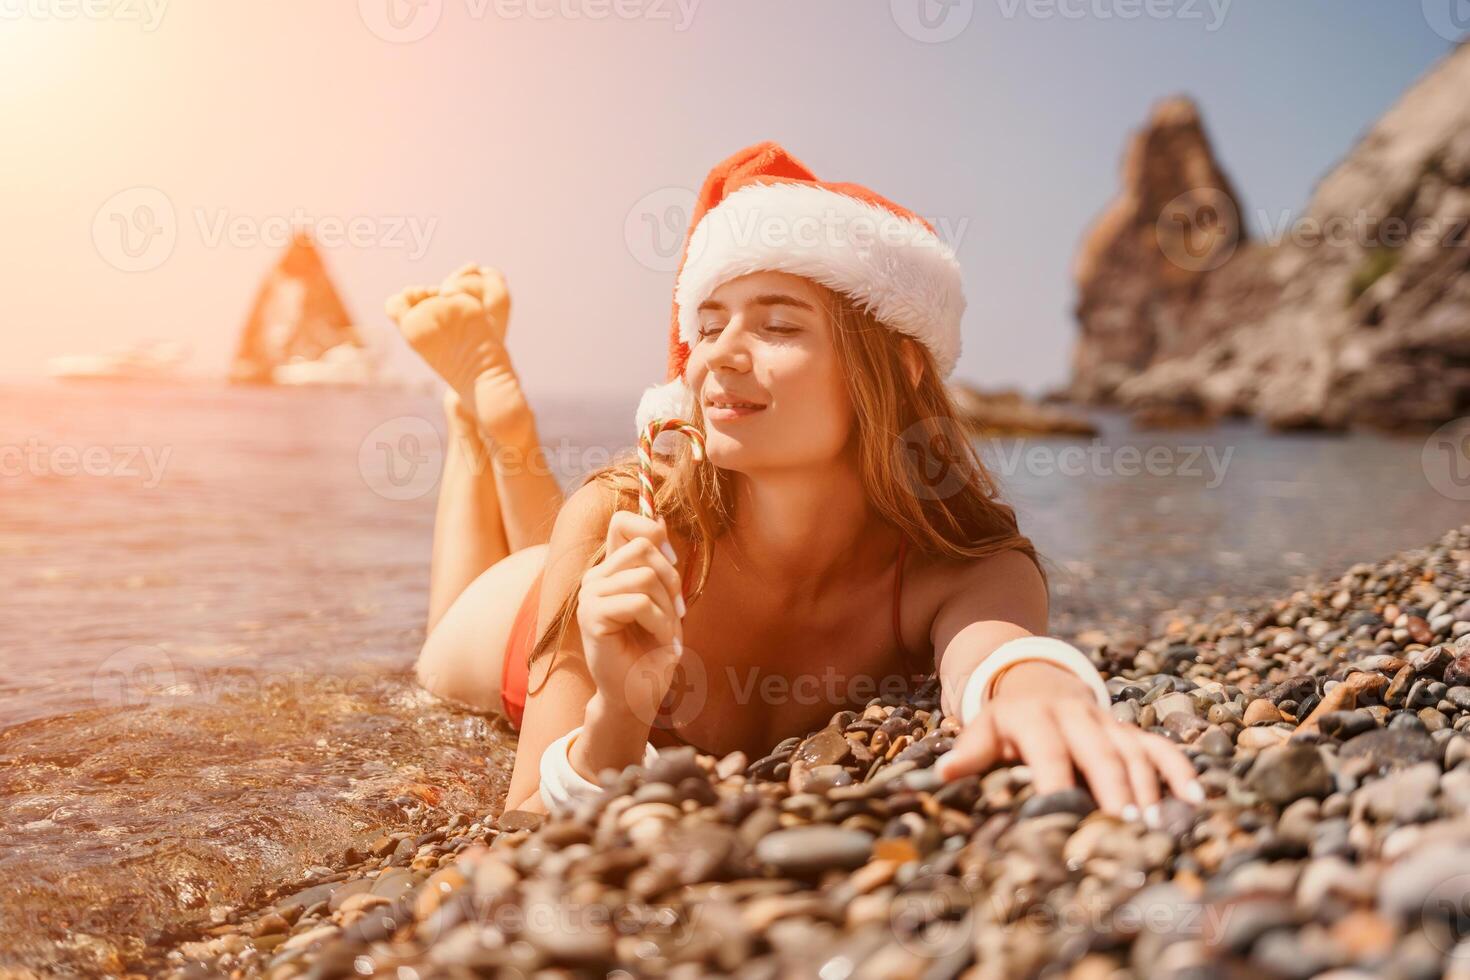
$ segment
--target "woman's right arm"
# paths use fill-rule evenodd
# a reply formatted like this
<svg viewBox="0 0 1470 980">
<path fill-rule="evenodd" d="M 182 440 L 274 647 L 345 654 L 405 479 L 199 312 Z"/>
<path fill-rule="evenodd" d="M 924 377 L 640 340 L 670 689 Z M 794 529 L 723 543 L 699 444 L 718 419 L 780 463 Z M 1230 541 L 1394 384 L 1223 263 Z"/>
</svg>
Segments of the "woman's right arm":
<svg viewBox="0 0 1470 980">
<path fill-rule="evenodd" d="M 613 491 L 595 482 L 576 490 L 559 512 L 549 544 L 538 612 L 538 629 L 550 622 L 568 593 L 578 592 L 577 621 L 568 629 L 561 648 L 548 651 L 536 665 L 522 723 L 506 809 L 546 810 L 538 795 L 541 756 L 552 743 L 580 724 L 584 729 L 572 744 L 568 760 L 581 775 L 593 781 L 599 771 L 642 762 L 654 714 L 672 675 L 682 637 L 680 582 L 664 525 L 628 511 L 615 511 Z M 601 543 L 608 545 L 603 560 L 589 570 L 586 565 Z M 550 672 L 538 688 L 538 678 L 549 666 Z"/>
</svg>

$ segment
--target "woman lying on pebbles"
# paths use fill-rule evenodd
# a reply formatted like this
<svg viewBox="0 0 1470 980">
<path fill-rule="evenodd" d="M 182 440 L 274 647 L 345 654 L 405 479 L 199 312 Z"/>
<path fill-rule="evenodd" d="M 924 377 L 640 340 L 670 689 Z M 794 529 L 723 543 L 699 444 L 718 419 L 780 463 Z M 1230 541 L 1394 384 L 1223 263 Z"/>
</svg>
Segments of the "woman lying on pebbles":
<svg viewBox="0 0 1470 980">
<path fill-rule="evenodd" d="M 943 382 L 957 360 L 964 300 L 954 254 L 920 217 L 858 185 L 823 183 L 775 143 L 761 143 L 735 154 L 710 172 L 698 201 L 676 283 L 667 382 L 644 393 L 636 432 L 652 418 L 685 418 L 704 434 L 705 459 L 684 439 L 653 460 L 657 520 L 639 515 L 637 462 L 618 463 L 595 472 L 567 499 L 536 456 L 539 436 L 504 346 L 511 301 L 497 272 L 468 265 L 436 289 L 409 289 L 389 301 L 389 311 L 417 352 L 447 381 L 451 443 L 436 515 L 428 636 L 416 668 L 421 684 L 440 696 L 504 712 L 520 733 L 506 809 L 561 812 L 592 793 L 601 770 L 643 763 L 658 745 L 690 744 L 717 756 L 739 749 L 755 759 L 786 737 L 819 728 L 836 711 L 938 671 L 944 711 L 963 720 L 963 731 L 939 765 L 945 780 L 1017 760 L 1029 765 L 1038 793 L 1067 789 L 1079 770 L 1101 809 L 1154 823 L 1162 789 L 1195 803 L 1204 798 L 1191 763 L 1169 739 L 1113 719 L 1101 678 L 1080 651 L 1046 635 L 1049 592 L 1036 552 L 962 433 Z"/>
</svg>

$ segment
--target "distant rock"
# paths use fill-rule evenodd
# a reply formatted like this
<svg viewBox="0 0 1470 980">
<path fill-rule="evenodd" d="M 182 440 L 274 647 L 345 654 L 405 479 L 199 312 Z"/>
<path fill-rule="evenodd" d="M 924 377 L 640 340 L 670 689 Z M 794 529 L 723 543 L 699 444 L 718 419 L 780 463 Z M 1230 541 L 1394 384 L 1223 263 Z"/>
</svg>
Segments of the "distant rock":
<svg viewBox="0 0 1470 980">
<path fill-rule="evenodd" d="M 1077 315 L 1082 331 L 1074 351 L 1074 394 L 1086 401 L 1107 401 L 1120 383 L 1151 365 L 1197 350 L 1205 338 L 1198 336 L 1198 325 L 1179 314 L 1195 301 L 1207 269 L 1228 256 L 1242 240 L 1237 199 L 1229 180 L 1215 158 L 1194 103 L 1180 97 L 1158 105 L 1144 129 L 1134 135 L 1124 159 L 1122 190 L 1084 239 L 1073 269 L 1078 286 Z M 1207 226 L 1203 221 L 1180 221 L 1212 208 L 1218 209 L 1222 220 Z"/>
<path fill-rule="evenodd" d="M 1076 435 L 1091 436 L 1097 434 L 1097 429 L 1089 420 L 1062 408 L 1033 401 L 1014 390 L 985 392 L 965 382 L 957 382 L 950 385 L 950 393 L 966 425 L 980 434 L 1003 436 L 1028 435 Z"/>
<path fill-rule="evenodd" d="M 259 287 L 229 371 L 231 382 L 265 384 L 281 381 L 276 375 L 276 368 L 319 361 L 327 351 L 362 350 L 364 346 L 351 316 L 332 282 L 319 253 L 308 235 L 298 232 L 285 254 Z"/>
<path fill-rule="evenodd" d="M 1136 422 L 1198 422 L 1229 415 L 1256 416 L 1276 429 L 1369 427 L 1422 430 L 1470 412 L 1470 97 L 1470 45 L 1462 45 L 1408 92 L 1319 185 L 1305 212 L 1265 217 L 1271 242 L 1247 241 L 1240 200 L 1217 162 L 1193 104 L 1181 98 L 1162 103 L 1130 145 L 1123 171 L 1123 190 L 1084 240 L 1075 266 L 1080 330 L 1067 397 L 1084 403 L 1118 405 L 1134 411 Z"/>
</svg>

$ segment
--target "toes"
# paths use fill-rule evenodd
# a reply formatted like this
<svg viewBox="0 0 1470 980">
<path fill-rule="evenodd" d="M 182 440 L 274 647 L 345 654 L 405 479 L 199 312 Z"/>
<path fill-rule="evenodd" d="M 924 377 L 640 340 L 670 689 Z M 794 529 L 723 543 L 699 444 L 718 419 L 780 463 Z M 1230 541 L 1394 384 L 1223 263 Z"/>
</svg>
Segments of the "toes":
<svg viewBox="0 0 1470 980">
<path fill-rule="evenodd" d="M 470 262 L 464 264 L 446 276 L 441 285 L 441 290 L 445 292 L 455 291 L 471 293 L 478 296 L 477 282 L 480 266 L 476 263 Z"/>
<path fill-rule="evenodd" d="M 437 294 L 437 287 L 411 286 L 390 297 L 386 302 L 385 309 L 388 315 L 396 322 L 410 309 L 427 298 Z"/>
<path fill-rule="evenodd" d="M 389 297 L 385 304 L 385 311 L 390 318 L 396 322 L 401 318 L 402 314 L 406 312 L 412 304 L 409 298 L 413 290 L 412 286 Z"/>
</svg>

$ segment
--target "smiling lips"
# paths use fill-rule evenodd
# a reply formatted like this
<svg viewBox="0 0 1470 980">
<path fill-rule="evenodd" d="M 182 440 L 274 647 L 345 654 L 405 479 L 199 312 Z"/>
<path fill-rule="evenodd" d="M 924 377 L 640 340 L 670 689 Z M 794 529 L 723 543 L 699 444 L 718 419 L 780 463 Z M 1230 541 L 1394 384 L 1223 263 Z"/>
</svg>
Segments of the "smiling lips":
<svg viewBox="0 0 1470 980">
<path fill-rule="evenodd" d="M 766 406 L 762 404 L 720 396 L 705 398 L 705 417 L 712 420 L 723 421 L 741 418 L 752 415 L 764 410 Z"/>
</svg>

